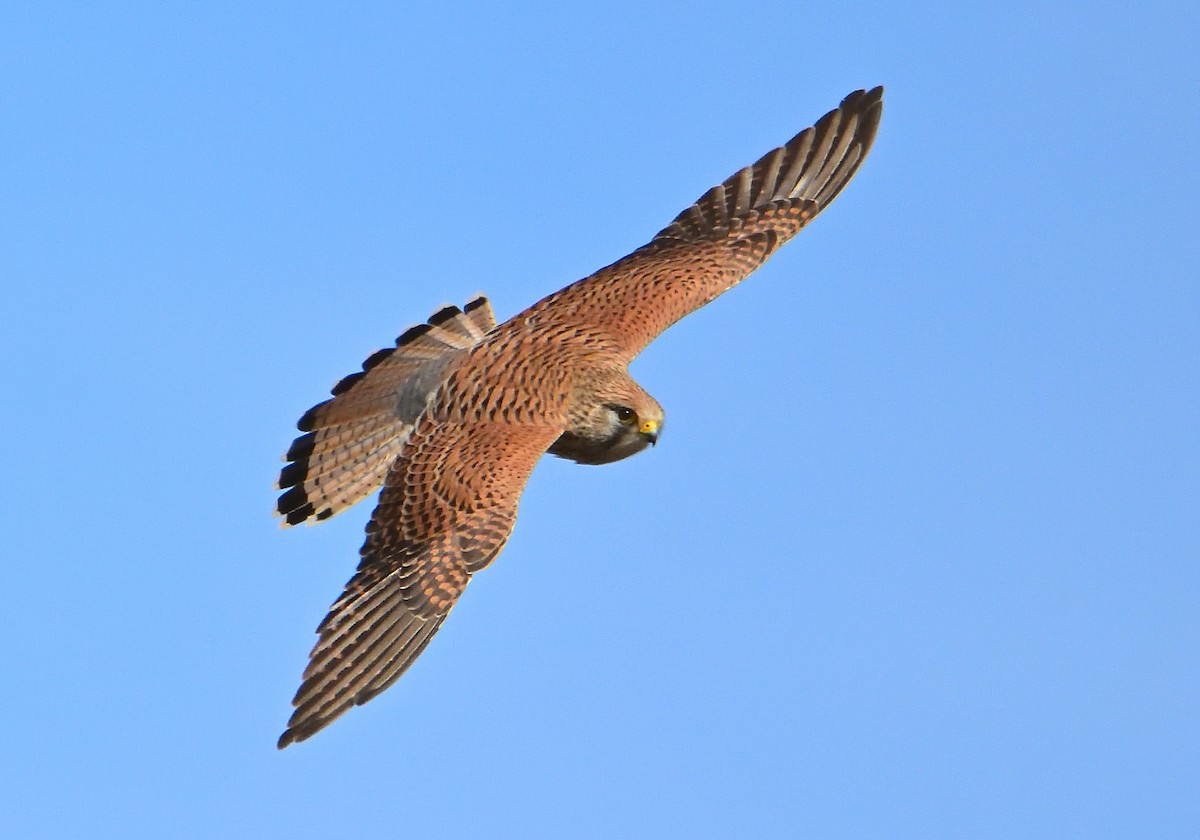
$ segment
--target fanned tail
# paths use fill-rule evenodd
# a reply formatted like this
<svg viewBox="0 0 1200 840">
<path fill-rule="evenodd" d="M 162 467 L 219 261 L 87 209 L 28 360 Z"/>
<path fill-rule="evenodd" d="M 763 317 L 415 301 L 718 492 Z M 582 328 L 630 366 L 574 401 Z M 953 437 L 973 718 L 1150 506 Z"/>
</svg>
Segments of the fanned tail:
<svg viewBox="0 0 1200 840">
<path fill-rule="evenodd" d="M 277 487 L 283 491 L 275 508 L 287 526 L 330 518 L 378 489 L 425 405 L 426 398 L 440 380 L 443 370 L 453 359 L 480 341 L 497 323 L 488 300 L 480 295 L 461 308 L 447 305 L 424 322 L 402 333 L 395 346 L 375 352 L 363 364 L 363 370 L 343 378 L 332 390 L 333 398 L 318 404 L 304 414 L 296 425 L 304 434 L 295 439 L 285 456 L 288 463 L 281 471 Z"/>
</svg>

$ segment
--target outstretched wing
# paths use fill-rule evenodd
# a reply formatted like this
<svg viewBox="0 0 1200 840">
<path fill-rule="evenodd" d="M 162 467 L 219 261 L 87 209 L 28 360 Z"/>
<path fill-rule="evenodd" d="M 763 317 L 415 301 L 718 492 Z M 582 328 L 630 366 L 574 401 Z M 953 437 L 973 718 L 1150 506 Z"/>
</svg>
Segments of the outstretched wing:
<svg viewBox="0 0 1200 840">
<path fill-rule="evenodd" d="M 531 317 L 545 309 L 564 322 L 599 325 L 620 344 L 628 359 L 633 357 L 666 328 L 740 282 L 827 206 L 856 173 L 872 145 L 882 112 L 882 87 L 848 94 L 839 107 L 783 145 L 710 190 L 638 251 L 541 301 L 525 313 Z"/>
<path fill-rule="evenodd" d="M 460 596 L 472 574 L 490 563 L 503 547 L 515 521 L 519 497 L 536 461 L 559 435 L 562 428 L 518 425 L 481 419 L 464 422 L 437 421 L 422 416 L 387 475 L 379 502 L 369 522 L 359 568 L 318 629 L 319 638 L 293 703 L 295 710 L 278 744 L 280 748 L 309 737 L 355 705 L 365 703 L 393 684 L 422 652 Z"/>
</svg>

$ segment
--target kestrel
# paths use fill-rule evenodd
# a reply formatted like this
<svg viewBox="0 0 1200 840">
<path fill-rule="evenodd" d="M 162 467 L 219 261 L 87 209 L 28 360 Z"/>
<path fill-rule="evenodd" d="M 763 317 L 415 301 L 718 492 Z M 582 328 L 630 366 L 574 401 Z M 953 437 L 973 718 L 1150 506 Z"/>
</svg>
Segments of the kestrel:
<svg viewBox="0 0 1200 840">
<path fill-rule="evenodd" d="M 629 457 L 655 443 L 663 424 L 664 410 L 628 373 L 628 365 L 659 333 L 741 281 L 825 208 L 854 176 L 873 143 L 882 111 L 882 88 L 852 93 L 814 125 L 704 194 L 641 249 L 549 296 L 499 326 L 485 297 L 445 308 L 402 334 L 393 347 L 378 351 L 332 389 L 333 396 L 304 413 L 280 476 L 277 510 L 287 525 L 325 520 L 383 486 L 367 528 L 358 569 L 321 624 L 280 748 L 310 737 L 353 706 L 367 702 L 394 683 L 426 647 L 474 575 L 498 556 L 513 526 L 521 493 L 536 462 L 547 453 L 585 464 L 605 464 Z"/>
</svg>

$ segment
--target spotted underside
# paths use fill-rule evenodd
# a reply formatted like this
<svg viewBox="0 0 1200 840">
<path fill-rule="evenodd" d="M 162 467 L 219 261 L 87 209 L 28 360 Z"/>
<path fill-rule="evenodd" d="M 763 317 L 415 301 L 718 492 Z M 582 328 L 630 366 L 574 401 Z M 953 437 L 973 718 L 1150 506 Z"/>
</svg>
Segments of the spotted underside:
<svg viewBox="0 0 1200 840">
<path fill-rule="evenodd" d="M 615 263 L 547 297 L 498 326 L 485 299 L 441 310 L 334 387 L 333 397 L 304 414 L 281 476 L 277 511 L 287 525 L 326 519 L 383 486 L 369 523 L 358 570 L 323 621 L 280 748 L 309 737 L 355 705 L 368 701 L 397 680 L 428 644 L 474 574 L 495 559 L 510 534 L 522 490 L 537 460 L 559 440 L 605 440 L 603 422 L 621 430 L 608 406 L 662 411 L 627 375 L 627 363 L 666 328 L 741 281 L 829 205 L 859 169 L 874 140 L 882 110 L 882 88 L 854 92 L 816 124 L 704 194 L 643 247 Z"/>
</svg>

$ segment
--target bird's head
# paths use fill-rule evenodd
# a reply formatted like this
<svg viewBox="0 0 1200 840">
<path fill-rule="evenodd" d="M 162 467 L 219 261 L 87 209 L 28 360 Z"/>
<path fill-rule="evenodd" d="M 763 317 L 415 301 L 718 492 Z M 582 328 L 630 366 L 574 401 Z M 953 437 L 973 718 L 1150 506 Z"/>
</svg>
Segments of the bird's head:
<svg viewBox="0 0 1200 840">
<path fill-rule="evenodd" d="M 584 464 L 606 464 L 626 458 L 656 443 L 663 427 L 664 411 L 657 401 L 623 371 L 618 375 L 599 379 L 580 391 L 569 411 L 570 426 L 550 449 L 550 453 Z"/>
</svg>

